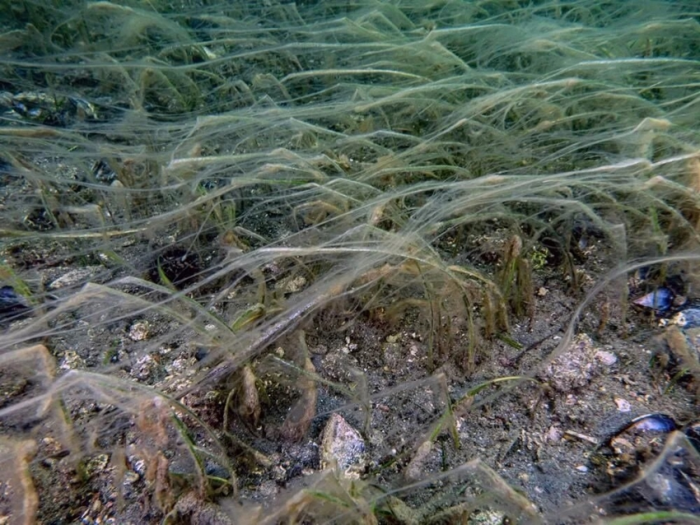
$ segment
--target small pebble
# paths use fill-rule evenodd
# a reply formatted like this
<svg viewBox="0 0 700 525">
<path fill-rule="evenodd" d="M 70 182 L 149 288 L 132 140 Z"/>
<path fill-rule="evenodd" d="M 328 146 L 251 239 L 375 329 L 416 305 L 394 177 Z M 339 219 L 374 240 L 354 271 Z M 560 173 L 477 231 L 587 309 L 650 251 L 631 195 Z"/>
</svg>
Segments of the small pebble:
<svg viewBox="0 0 700 525">
<path fill-rule="evenodd" d="M 336 466 L 341 473 L 347 477 L 356 478 L 363 471 L 366 461 L 364 440 L 358 431 L 348 424 L 346 420 L 335 412 L 330 418 L 322 434 L 321 453 L 321 462 L 322 468 L 332 468 Z"/>
</svg>

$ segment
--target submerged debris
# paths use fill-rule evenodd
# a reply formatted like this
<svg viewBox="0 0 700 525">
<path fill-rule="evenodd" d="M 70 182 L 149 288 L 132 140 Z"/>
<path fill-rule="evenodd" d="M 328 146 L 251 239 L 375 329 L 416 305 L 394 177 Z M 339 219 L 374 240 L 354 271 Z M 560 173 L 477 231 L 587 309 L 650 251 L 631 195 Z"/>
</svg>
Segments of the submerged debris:
<svg viewBox="0 0 700 525">
<path fill-rule="evenodd" d="M 55 127 L 64 127 L 74 121 L 94 121 L 98 118 L 95 106 L 86 100 L 74 96 L 64 97 L 38 92 L 26 92 L 13 94 L 8 92 L 0 92 L 0 110 L 4 110 L 5 114 L 12 118 L 20 119 L 27 122 Z"/>
<path fill-rule="evenodd" d="M 91 172 L 93 177 L 99 182 L 107 185 L 111 184 L 117 180 L 117 175 L 114 170 L 110 165 L 109 161 L 105 159 L 100 159 L 93 164 Z"/>
<path fill-rule="evenodd" d="M 2 436 L 0 440 L 0 462 L 3 466 L 3 474 L 0 479 L 0 523 L 4 524 L 9 523 L 25 524 L 34 523 L 39 505 L 39 497 L 33 482 L 30 470 L 30 464 L 38 449 L 37 443 L 32 440 L 24 440 L 20 441 Z"/>
<path fill-rule="evenodd" d="M 696 307 L 690 307 L 677 313 L 663 324 L 673 324 L 685 329 L 696 328 L 700 328 L 700 308 Z"/>
<path fill-rule="evenodd" d="M 152 264 L 148 271 L 149 277 L 152 282 L 159 283 L 166 285 L 172 285 L 179 289 L 183 289 L 195 282 L 202 270 L 200 258 L 197 254 L 183 248 L 174 246 L 161 253 Z"/>
<path fill-rule="evenodd" d="M 618 429 L 605 441 L 602 447 L 605 451 L 604 465 L 606 473 L 613 487 L 623 486 L 620 493 L 612 492 L 620 497 L 623 493 L 628 502 L 635 501 L 640 505 L 650 505 L 657 509 L 663 508 L 693 512 L 700 512 L 700 461 L 696 452 L 700 452 L 697 433 L 700 428 L 700 421 L 681 427 L 670 415 L 659 413 L 652 413 L 636 417 Z"/>
<path fill-rule="evenodd" d="M 48 231 L 54 229 L 56 225 L 52 212 L 44 207 L 35 207 L 24 217 L 22 222 L 27 229 L 35 231 Z"/>
<path fill-rule="evenodd" d="M 674 319 L 678 323 L 672 323 L 655 340 L 657 345 L 654 356 L 657 364 L 670 374 L 672 384 L 679 382 L 700 396 L 700 328 L 692 327 L 692 316 L 686 318 L 683 314 L 690 311 L 697 313 L 698 309 L 689 309 L 679 313 Z"/>
</svg>

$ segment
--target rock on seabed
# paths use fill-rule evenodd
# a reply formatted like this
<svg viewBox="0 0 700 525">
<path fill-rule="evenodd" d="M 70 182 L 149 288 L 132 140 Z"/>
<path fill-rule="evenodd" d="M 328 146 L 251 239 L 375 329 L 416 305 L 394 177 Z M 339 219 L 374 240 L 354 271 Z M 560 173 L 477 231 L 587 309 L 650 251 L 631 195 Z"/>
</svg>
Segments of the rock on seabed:
<svg viewBox="0 0 700 525">
<path fill-rule="evenodd" d="M 336 466 L 340 472 L 349 477 L 359 477 L 366 465 L 365 443 L 359 432 L 349 424 L 341 415 L 334 413 L 330 418 L 322 433 L 321 454 L 321 468 L 332 468 Z"/>
<path fill-rule="evenodd" d="M 555 359 L 545 370 L 543 375 L 555 389 L 561 392 L 567 392 L 584 387 L 597 375 L 601 373 L 605 368 L 614 365 L 618 358 L 610 352 L 604 351 L 595 346 L 591 338 L 586 334 L 578 334 L 567 350 Z"/>
</svg>

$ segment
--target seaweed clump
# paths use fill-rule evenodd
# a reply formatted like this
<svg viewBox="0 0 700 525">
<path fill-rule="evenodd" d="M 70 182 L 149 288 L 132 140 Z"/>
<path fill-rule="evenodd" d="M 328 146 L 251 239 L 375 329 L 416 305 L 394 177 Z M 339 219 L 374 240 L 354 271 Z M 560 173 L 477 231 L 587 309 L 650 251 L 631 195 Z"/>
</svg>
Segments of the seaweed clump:
<svg viewBox="0 0 700 525">
<path fill-rule="evenodd" d="M 290 488 L 292 495 L 266 518 L 253 508 L 229 510 L 252 522 L 313 521 L 436 523 L 487 514 L 536 524 L 546 518 L 485 461 L 459 461 L 463 420 L 519 388 L 542 400 L 554 393 L 534 377 L 573 342 L 578 325 L 596 326 L 598 334 L 625 332 L 629 320 L 625 279 L 638 268 L 655 265 L 673 273 L 682 266 L 688 295 L 697 294 L 700 200 L 697 76 L 700 71 L 698 8 L 689 2 L 618 3 L 501 0 L 425 2 L 179 2 L 124 2 L 0 3 L 5 16 L 0 27 L 0 214 L 0 315 L 9 326 L 0 337 L 1 386 L 7 397 L 0 410 L 1 451 L 24 495 L 15 494 L 5 514 L 13 519 L 103 519 L 104 506 L 59 511 L 36 501 L 36 465 L 55 462 L 85 481 L 108 460 L 124 516 L 147 498 L 145 520 L 216 520 L 214 503 L 269 482 Z M 308 444 L 330 412 L 352 409 L 366 439 L 384 417 L 424 429 L 417 442 L 400 442 L 397 428 L 374 440 L 373 467 L 352 480 L 330 469 L 316 474 L 310 488 L 293 491 L 304 475 L 320 469 Z M 543 340 L 522 342 L 535 325 L 550 283 L 559 283 L 578 304 L 548 354 L 532 359 Z M 483 377 L 504 347 L 519 354 L 502 359 L 514 372 L 495 379 Z M 392 412 L 382 397 L 404 398 L 423 411 Z M 373 347 L 354 330 L 359 326 L 381 343 Z M 695 375 L 697 362 L 681 357 L 679 366 Z M 281 442 L 290 443 L 295 456 L 278 456 Z M 439 450 L 444 452 L 440 468 L 428 466 Z M 589 304 L 602 305 L 589 319 Z"/>
</svg>

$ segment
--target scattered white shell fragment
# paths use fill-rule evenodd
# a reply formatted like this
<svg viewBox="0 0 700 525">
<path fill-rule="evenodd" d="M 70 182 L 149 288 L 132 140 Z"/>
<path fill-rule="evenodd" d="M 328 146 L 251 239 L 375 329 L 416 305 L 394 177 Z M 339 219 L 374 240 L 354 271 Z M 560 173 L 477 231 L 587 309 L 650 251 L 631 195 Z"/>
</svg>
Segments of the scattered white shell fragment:
<svg viewBox="0 0 700 525">
<path fill-rule="evenodd" d="M 601 350 L 596 351 L 596 358 L 603 364 L 607 366 L 613 366 L 617 361 L 617 357 L 614 353 L 607 351 Z"/>
<path fill-rule="evenodd" d="M 309 349 L 311 353 L 318 355 L 325 355 L 327 354 L 329 349 L 326 345 L 320 344 L 319 345 L 310 347 Z"/>
<path fill-rule="evenodd" d="M 154 370 L 155 370 L 157 365 L 152 356 L 147 354 L 139 358 L 136 362 L 132 367 L 130 374 L 134 377 L 138 379 L 145 380 L 149 378 Z"/>
<path fill-rule="evenodd" d="M 564 436 L 570 439 L 574 439 L 587 442 L 598 446 L 598 440 L 590 436 L 580 433 L 573 431 L 568 430 L 564 432 Z"/>
<path fill-rule="evenodd" d="M 102 267 L 96 266 L 89 266 L 87 267 L 79 268 L 69 271 L 60 277 L 51 282 L 48 286 L 49 289 L 54 290 L 74 285 L 87 280 L 96 274 Z"/>
<path fill-rule="evenodd" d="M 498 525 L 502 523 L 506 520 L 506 514 L 501 511 L 496 511 L 489 509 L 484 510 L 478 510 L 474 513 L 469 515 L 468 523 L 483 525 Z"/>
<path fill-rule="evenodd" d="M 632 408 L 630 403 L 626 400 L 622 398 L 617 398 L 617 396 L 614 400 L 615 403 L 619 412 L 625 413 L 630 412 Z"/>
<path fill-rule="evenodd" d="M 184 359 L 186 358 L 177 358 L 169 365 L 165 366 L 166 371 L 171 374 L 177 374 L 189 376 L 193 375 L 196 371 L 196 359 L 194 358 Z"/>
<path fill-rule="evenodd" d="M 98 454 L 90 459 L 85 465 L 86 474 L 90 477 L 103 471 L 107 468 L 109 461 L 109 454 Z"/>
<path fill-rule="evenodd" d="M 149 335 L 150 326 L 148 322 L 144 321 L 140 321 L 135 323 L 130 327 L 128 337 L 134 341 L 142 341 L 147 339 Z"/>
<path fill-rule="evenodd" d="M 583 465 L 578 465 L 577 467 L 576 465 L 576 470 L 582 473 L 587 473 L 589 469 L 588 468 L 587 466 Z"/>
<path fill-rule="evenodd" d="M 129 470 L 124 473 L 123 480 L 123 485 L 128 488 L 138 481 L 140 478 L 139 474 L 133 471 Z"/>
<path fill-rule="evenodd" d="M 286 283 L 285 288 L 284 286 L 286 292 L 293 293 L 299 292 L 305 288 L 307 283 L 307 279 L 302 276 L 298 276 Z"/>
<path fill-rule="evenodd" d="M 64 353 L 64 354 L 59 366 L 59 368 L 63 370 L 80 369 L 85 367 L 85 362 L 75 351 L 69 350 Z"/>
<path fill-rule="evenodd" d="M 347 423 L 343 417 L 336 413 L 331 416 L 322 433 L 321 454 L 321 468 L 336 468 L 347 477 L 358 478 L 366 466 L 365 443 L 359 432 Z"/>
<path fill-rule="evenodd" d="M 555 426 L 551 426 L 548 430 L 545 435 L 545 441 L 557 442 L 560 441 L 563 435 L 563 431 L 559 428 Z"/>
</svg>

